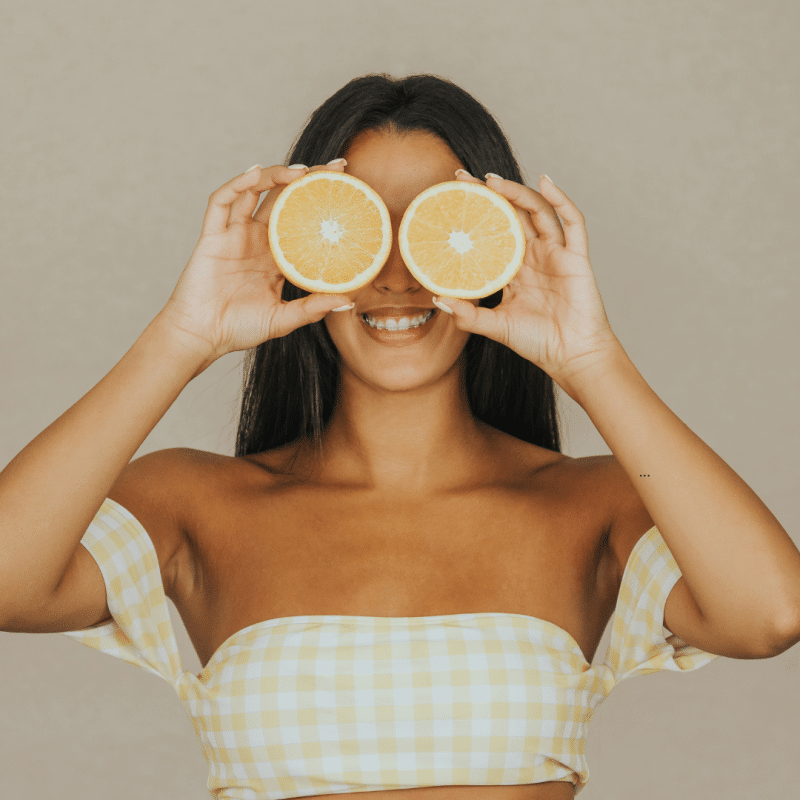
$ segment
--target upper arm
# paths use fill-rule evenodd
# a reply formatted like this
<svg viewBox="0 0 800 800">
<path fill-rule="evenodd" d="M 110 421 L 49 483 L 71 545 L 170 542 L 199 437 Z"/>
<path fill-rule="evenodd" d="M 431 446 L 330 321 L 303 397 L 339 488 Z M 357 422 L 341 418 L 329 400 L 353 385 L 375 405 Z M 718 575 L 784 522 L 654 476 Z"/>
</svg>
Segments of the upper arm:
<svg viewBox="0 0 800 800">
<path fill-rule="evenodd" d="M 127 465 L 109 492 L 108 497 L 121 505 L 132 514 L 147 532 L 156 550 L 165 594 L 169 598 L 173 597 L 178 578 L 184 566 L 183 561 L 188 555 L 185 518 L 191 501 L 190 492 L 195 482 L 192 477 L 196 467 L 195 451 L 182 448 L 172 448 L 154 452 L 134 460 Z"/>
<path fill-rule="evenodd" d="M 131 461 L 124 469 L 108 494 L 109 498 L 119 503 L 139 521 L 147 532 L 156 550 L 165 593 L 168 597 L 172 596 L 181 561 L 187 554 L 182 516 L 187 488 L 187 471 L 191 469 L 189 450 L 169 449 L 152 453 Z M 99 567 L 87 549 L 79 544 L 55 592 L 48 602 L 17 620 L 10 622 L 4 629 L 16 632 L 58 632 L 80 630 L 107 622 L 111 617 L 108 606 L 105 582 Z"/>
<path fill-rule="evenodd" d="M 637 490 L 617 460 L 610 455 L 603 466 L 610 496 L 613 500 L 614 507 L 609 537 L 609 544 L 613 552 L 620 582 L 633 548 L 643 535 L 654 526 L 653 520 L 645 507 Z M 667 598 L 664 610 L 664 627 L 687 643 L 706 652 L 717 653 L 721 645 L 714 631 L 706 624 L 694 599 L 682 576 L 675 584 Z"/>
</svg>

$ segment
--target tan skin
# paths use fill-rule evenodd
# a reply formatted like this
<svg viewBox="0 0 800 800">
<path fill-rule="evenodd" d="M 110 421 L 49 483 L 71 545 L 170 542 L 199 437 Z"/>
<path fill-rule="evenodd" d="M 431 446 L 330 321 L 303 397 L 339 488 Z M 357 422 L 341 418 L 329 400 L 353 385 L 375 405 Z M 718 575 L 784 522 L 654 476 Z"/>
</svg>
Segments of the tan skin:
<svg viewBox="0 0 800 800">
<path fill-rule="evenodd" d="M 203 666 L 231 635 L 250 625 L 272 618 L 321 614 L 408 617 L 491 611 L 522 614 L 550 621 L 570 633 L 591 662 L 614 607 L 624 564 L 635 541 L 653 524 L 632 485 L 613 457 L 573 459 L 526 443 L 486 426 L 471 415 L 459 380 L 468 333 L 441 311 L 429 336 L 411 345 L 393 348 L 374 341 L 362 332 L 361 311 L 387 305 L 433 308 L 432 295 L 415 281 L 400 257 L 395 234 L 405 208 L 424 188 L 451 179 L 462 165 L 445 143 L 427 132 L 404 137 L 366 131 L 348 149 L 346 171 L 368 182 L 381 196 L 390 210 L 396 240 L 387 264 L 374 282 L 348 296 L 355 308 L 325 315 L 325 323 L 341 356 L 341 395 L 324 437 L 324 457 L 317 463 L 297 444 L 245 458 L 231 458 L 198 451 L 174 451 L 147 470 L 146 457 L 128 467 L 109 495 L 130 509 L 154 535 L 167 593 L 176 604 Z M 518 786 L 446 786 L 372 792 L 371 796 L 425 800 L 564 800 L 573 796 L 572 783 L 550 782 Z M 583 312 L 595 327 L 584 348 L 543 334 L 539 363 L 578 364 L 587 350 L 610 334 L 601 305 Z M 179 546 L 168 552 L 158 531 L 168 518 L 184 532 Z M 217 324 L 215 354 L 236 347 L 238 333 Z M 184 277 L 173 298 L 181 313 L 197 300 Z M 526 301 L 511 286 L 503 299 L 513 316 Z M 252 219 L 265 222 L 278 189 L 272 191 Z M 146 483 L 161 489 L 162 505 L 144 500 Z M 181 316 L 188 339 L 198 335 Z M 235 201 L 230 215 L 249 213 Z M 676 589 L 669 598 L 675 609 L 680 595 Z M 528 215 L 526 233 L 534 229 Z"/>
</svg>

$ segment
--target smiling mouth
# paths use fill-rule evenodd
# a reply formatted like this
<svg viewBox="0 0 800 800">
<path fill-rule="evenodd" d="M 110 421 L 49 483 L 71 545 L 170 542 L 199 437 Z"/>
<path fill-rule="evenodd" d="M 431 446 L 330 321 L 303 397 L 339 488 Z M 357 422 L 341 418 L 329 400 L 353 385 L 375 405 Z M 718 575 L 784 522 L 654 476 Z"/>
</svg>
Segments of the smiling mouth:
<svg viewBox="0 0 800 800">
<path fill-rule="evenodd" d="M 434 317 L 439 309 L 431 309 L 426 312 L 412 316 L 394 317 L 374 318 L 366 313 L 361 315 L 366 324 L 373 329 L 389 331 L 404 331 L 420 327 L 426 323 Z"/>
</svg>

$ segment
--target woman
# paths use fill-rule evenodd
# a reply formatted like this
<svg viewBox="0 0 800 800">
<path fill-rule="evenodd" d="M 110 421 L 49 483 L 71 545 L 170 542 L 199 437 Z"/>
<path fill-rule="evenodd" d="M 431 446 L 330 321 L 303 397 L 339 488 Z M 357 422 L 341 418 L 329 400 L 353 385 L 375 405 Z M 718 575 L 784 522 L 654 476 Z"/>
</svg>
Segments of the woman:
<svg viewBox="0 0 800 800">
<path fill-rule="evenodd" d="M 209 791 L 221 798 L 274 798 L 372 792 L 432 800 L 562 800 L 584 787 L 588 774 L 582 747 L 593 710 L 622 678 L 663 669 L 691 670 L 719 656 L 762 659 L 782 652 L 800 639 L 800 552 L 751 489 L 665 406 L 639 375 L 609 325 L 590 267 L 584 218 L 571 200 L 544 175 L 537 191 L 525 186 L 507 141 L 491 115 L 464 91 L 441 78 L 369 76 L 352 81 L 315 111 L 293 149 L 290 161 L 353 173 L 374 188 L 387 204 L 396 230 L 406 206 L 426 187 L 452 179 L 485 183 L 517 206 L 528 241 L 524 265 L 509 287 L 479 303 L 433 297 L 411 277 L 396 246 L 374 282 L 348 295 L 310 295 L 285 283 L 269 254 L 266 223 L 277 193 L 308 167 L 254 167 L 212 193 L 197 247 L 163 309 L 106 378 L 25 448 L 0 475 L 0 529 L 6 556 L 0 572 L 2 631 L 58 631 L 152 671 L 173 683 L 191 718 L 210 766 Z M 188 382 L 226 352 L 251 349 L 235 458 L 184 449 L 159 451 L 127 463 Z M 585 409 L 614 455 L 575 459 L 560 454 L 553 381 Z M 182 670 L 164 596 L 173 599 L 204 667 L 197 677 Z M 415 329 L 370 336 L 370 322 L 401 316 L 421 317 Z M 604 663 L 590 665 L 609 619 L 613 637 Z"/>
</svg>

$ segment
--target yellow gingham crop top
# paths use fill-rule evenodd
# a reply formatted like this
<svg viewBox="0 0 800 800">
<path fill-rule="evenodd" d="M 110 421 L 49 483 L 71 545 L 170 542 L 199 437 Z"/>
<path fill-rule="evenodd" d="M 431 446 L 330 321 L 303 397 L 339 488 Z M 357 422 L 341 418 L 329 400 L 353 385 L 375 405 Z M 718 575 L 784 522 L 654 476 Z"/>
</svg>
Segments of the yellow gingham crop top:
<svg viewBox="0 0 800 800">
<path fill-rule="evenodd" d="M 156 674 L 173 685 L 193 723 L 209 767 L 208 790 L 219 800 L 276 800 L 313 795 L 446 785 L 510 785 L 569 780 L 579 792 L 589 779 L 583 749 L 592 713 L 620 680 L 662 670 L 691 671 L 717 658 L 683 642 L 662 626 L 666 597 L 682 573 L 655 526 L 636 543 L 626 566 L 613 619 L 610 645 L 604 663 L 590 666 L 573 637 L 550 621 L 513 613 L 468 613 L 426 617 L 308 616 L 276 618 L 251 625 L 228 637 L 197 676 L 183 670 L 164 592 L 155 547 L 141 524 L 122 506 L 107 498 L 81 540 L 103 572 L 112 620 L 98 627 L 62 634 Z"/>
</svg>

